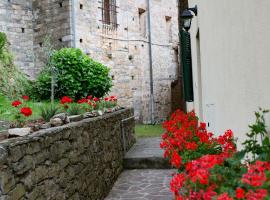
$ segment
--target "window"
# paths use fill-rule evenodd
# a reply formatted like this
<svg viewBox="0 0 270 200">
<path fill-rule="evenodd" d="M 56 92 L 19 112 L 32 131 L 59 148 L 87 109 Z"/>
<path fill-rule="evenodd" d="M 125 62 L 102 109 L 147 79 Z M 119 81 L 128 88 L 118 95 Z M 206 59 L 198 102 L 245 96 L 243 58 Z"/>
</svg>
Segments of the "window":
<svg viewBox="0 0 270 200">
<path fill-rule="evenodd" d="M 102 21 L 104 25 L 107 25 L 111 27 L 109 28 L 116 29 L 118 24 L 117 23 L 117 11 L 116 0 L 102 0 Z"/>
</svg>

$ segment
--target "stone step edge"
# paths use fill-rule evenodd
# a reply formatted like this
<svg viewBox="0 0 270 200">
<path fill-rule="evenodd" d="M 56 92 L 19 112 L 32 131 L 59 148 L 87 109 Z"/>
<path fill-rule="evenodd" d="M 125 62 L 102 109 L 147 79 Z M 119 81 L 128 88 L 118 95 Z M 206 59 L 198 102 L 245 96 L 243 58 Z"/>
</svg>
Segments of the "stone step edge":
<svg viewBox="0 0 270 200">
<path fill-rule="evenodd" d="M 169 161 L 161 157 L 144 157 L 140 158 L 138 157 L 134 158 L 130 157 L 125 157 L 123 163 L 124 169 L 172 169 L 171 165 L 170 165 Z"/>
</svg>

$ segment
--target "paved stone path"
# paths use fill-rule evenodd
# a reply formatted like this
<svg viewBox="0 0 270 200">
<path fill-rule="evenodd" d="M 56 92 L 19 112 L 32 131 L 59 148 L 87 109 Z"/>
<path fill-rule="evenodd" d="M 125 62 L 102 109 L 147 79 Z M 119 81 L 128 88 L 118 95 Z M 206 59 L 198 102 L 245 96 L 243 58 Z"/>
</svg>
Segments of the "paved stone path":
<svg viewBox="0 0 270 200">
<path fill-rule="evenodd" d="M 169 189 L 169 185 L 171 177 L 175 170 L 127 170 L 122 173 L 108 196 L 105 200 L 173 200 L 173 196 Z"/>
<path fill-rule="evenodd" d="M 121 174 L 110 193 L 105 200 L 172 200 L 174 199 L 170 191 L 169 187 L 172 174 L 176 172 L 175 170 L 169 169 L 168 165 L 164 164 L 163 156 L 163 152 L 159 146 L 161 139 L 159 138 L 145 138 L 143 139 L 138 139 L 137 142 L 125 156 L 124 165 L 127 169 L 132 169 L 130 170 L 126 170 Z"/>
</svg>

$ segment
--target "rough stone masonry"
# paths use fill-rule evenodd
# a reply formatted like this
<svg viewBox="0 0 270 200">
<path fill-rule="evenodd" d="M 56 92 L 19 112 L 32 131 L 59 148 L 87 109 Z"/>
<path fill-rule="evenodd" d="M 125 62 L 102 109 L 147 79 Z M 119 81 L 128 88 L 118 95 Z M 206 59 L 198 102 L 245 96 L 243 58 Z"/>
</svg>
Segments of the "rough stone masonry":
<svg viewBox="0 0 270 200">
<path fill-rule="evenodd" d="M 44 1 L 36 0 L 0 0 L 0 31 L 7 33 L 15 58 L 16 64 L 33 79 L 42 68 L 44 61 L 44 49 L 46 45 L 43 39 L 49 36 L 56 49 L 63 47 L 78 47 L 94 59 L 103 63 L 111 69 L 111 75 L 114 85 L 111 94 L 117 95 L 122 106 L 134 107 L 136 120 L 147 123 L 151 120 L 150 106 L 149 41 L 148 22 L 147 18 L 148 10 L 146 0 L 51 0 Z M 175 107 L 179 107 L 181 99 L 181 88 L 179 84 L 179 72 L 178 47 L 179 43 L 178 32 L 178 0 L 151 0 L 151 25 L 153 69 L 154 103 L 154 116 L 156 121 L 162 121 L 168 117 Z"/>
<path fill-rule="evenodd" d="M 134 113 L 132 109 L 127 109 L 108 114 L 103 116 L 72 123 L 59 127 L 37 132 L 25 137 L 10 139 L 0 143 L 0 200 L 21 200 L 19 199 L 40 200 L 62 200 L 66 199 L 77 200 L 95 200 L 104 199 L 109 192 L 121 171 L 123 167 L 123 146 L 121 137 L 121 120 L 132 117 Z M 125 122 L 123 126 L 126 138 L 127 149 L 131 147 L 135 142 L 134 133 L 134 127 L 135 123 L 132 119 Z"/>
</svg>

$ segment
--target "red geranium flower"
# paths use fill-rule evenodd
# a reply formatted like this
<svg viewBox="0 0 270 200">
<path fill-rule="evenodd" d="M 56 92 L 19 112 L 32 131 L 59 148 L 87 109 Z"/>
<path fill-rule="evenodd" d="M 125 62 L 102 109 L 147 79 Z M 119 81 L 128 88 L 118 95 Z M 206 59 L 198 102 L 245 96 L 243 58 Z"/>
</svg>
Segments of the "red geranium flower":
<svg viewBox="0 0 270 200">
<path fill-rule="evenodd" d="M 100 100 L 100 99 L 96 97 L 92 99 L 95 101 L 96 102 Z"/>
<path fill-rule="evenodd" d="M 15 107 L 17 107 L 23 103 L 18 100 L 17 100 L 13 102 L 12 101 L 12 106 Z"/>
<path fill-rule="evenodd" d="M 236 197 L 237 199 L 241 199 L 245 197 L 245 191 L 241 188 L 237 188 L 236 191 Z"/>
<path fill-rule="evenodd" d="M 218 196 L 217 200 L 232 200 L 234 199 L 230 197 L 227 193 L 225 193 L 221 194 L 220 196 Z"/>
<path fill-rule="evenodd" d="M 22 98 L 23 100 L 28 101 L 30 99 L 29 96 L 26 95 L 22 96 Z"/>
<path fill-rule="evenodd" d="M 171 164 L 176 167 L 179 168 L 181 166 L 182 162 L 182 160 L 178 153 L 179 152 L 174 151 L 172 155 Z"/>
<path fill-rule="evenodd" d="M 62 103 L 60 104 L 71 103 L 74 101 L 69 97 L 67 96 L 64 96 L 64 98 L 63 96 L 60 102 Z"/>
<path fill-rule="evenodd" d="M 20 113 L 24 115 L 26 117 L 28 117 L 32 115 L 32 111 L 31 108 L 27 107 L 23 107 L 22 109 L 21 107 Z"/>
<path fill-rule="evenodd" d="M 86 98 L 89 100 L 93 99 L 92 98 L 92 95 L 90 95 Z"/>
<path fill-rule="evenodd" d="M 110 99 L 107 97 L 103 99 L 106 101 L 108 101 Z"/>
<path fill-rule="evenodd" d="M 110 101 L 117 101 L 117 97 L 115 96 L 110 96 Z"/>
<path fill-rule="evenodd" d="M 78 104 L 87 103 L 88 103 L 88 100 L 84 98 L 79 100 L 78 99 Z"/>
<path fill-rule="evenodd" d="M 182 188 L 185 181 L 185 175 L 181 173 L 182 174 L 178 174 L 174 175 L 170 183 L 170 188 L 173 193 L 178 194 L 179 190 Z"/>
</svg>

